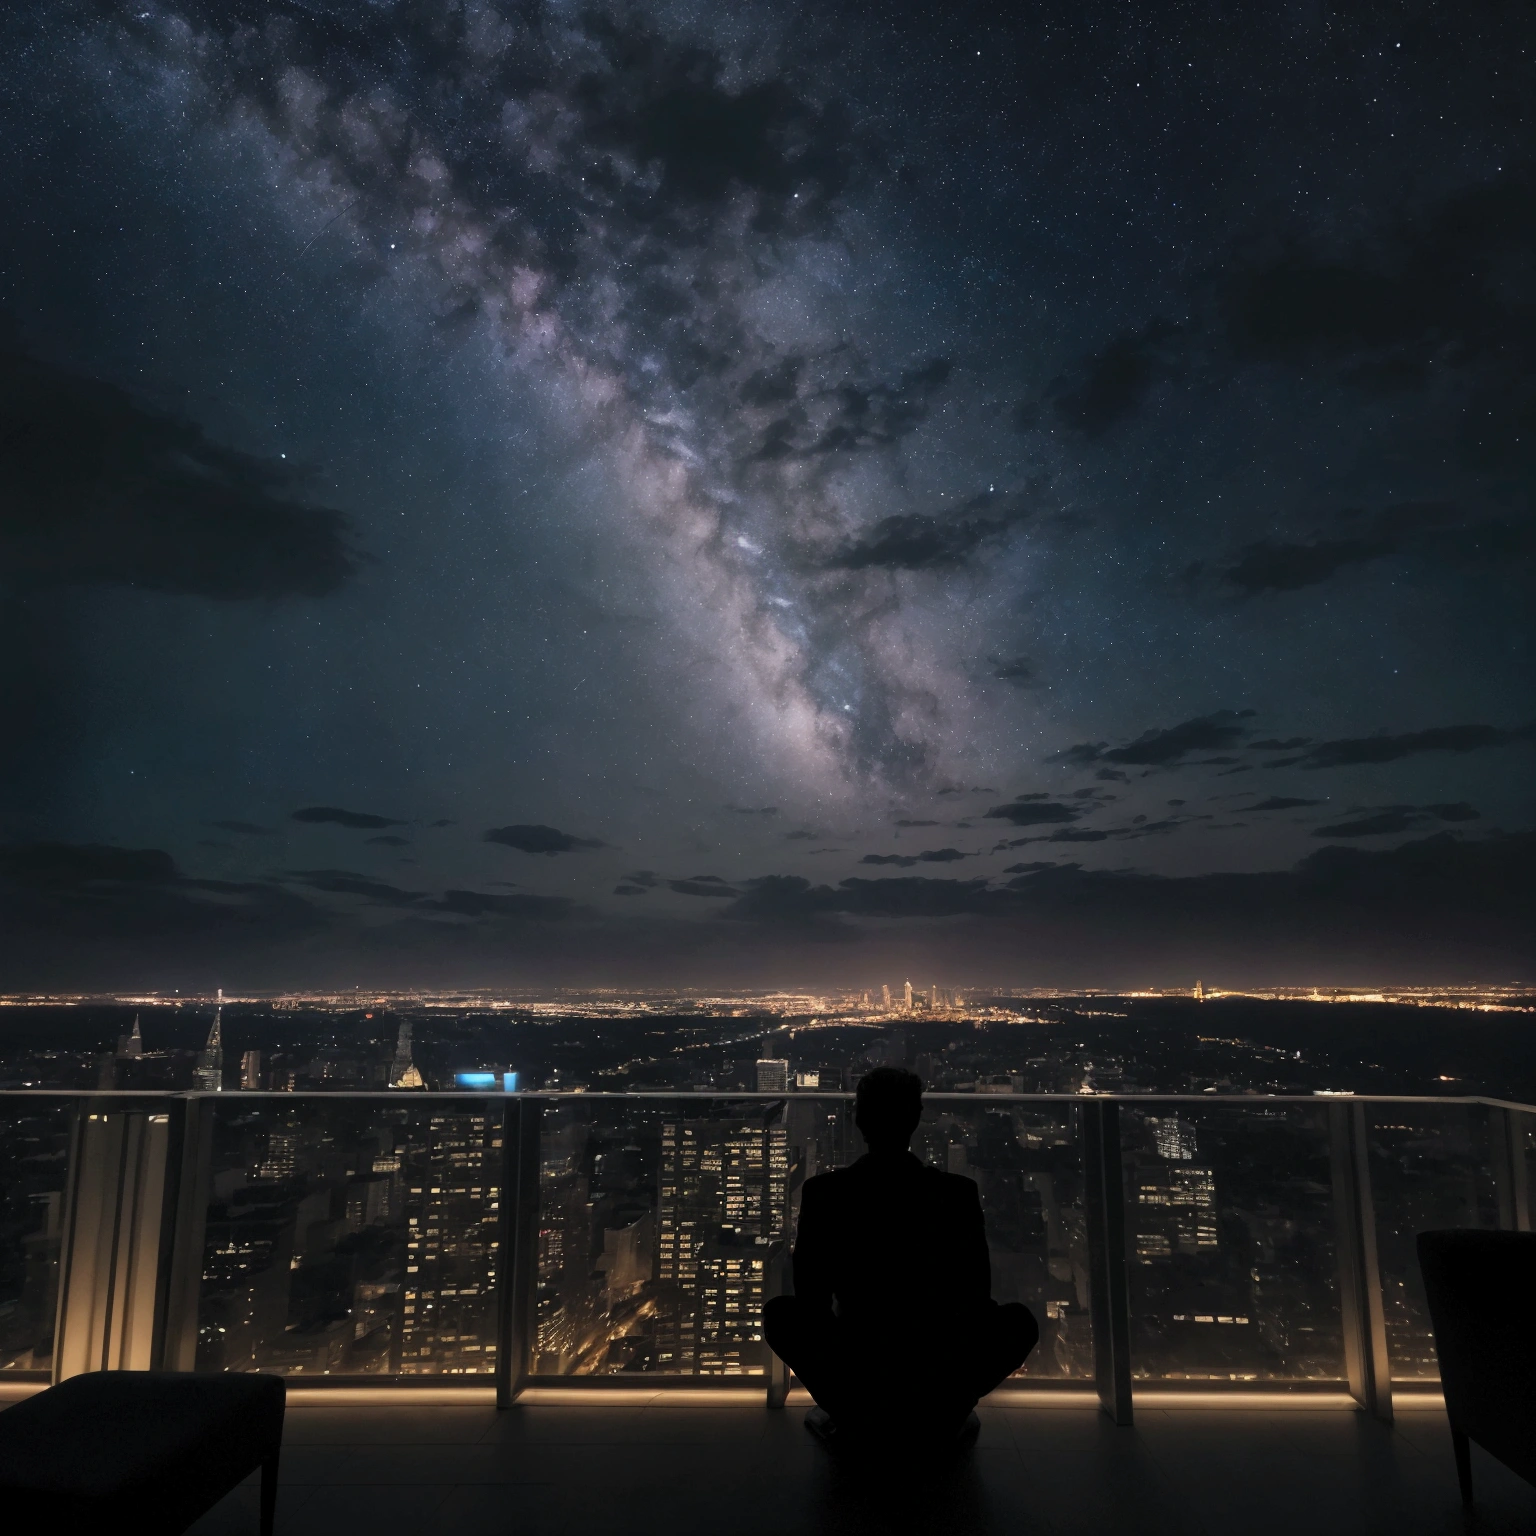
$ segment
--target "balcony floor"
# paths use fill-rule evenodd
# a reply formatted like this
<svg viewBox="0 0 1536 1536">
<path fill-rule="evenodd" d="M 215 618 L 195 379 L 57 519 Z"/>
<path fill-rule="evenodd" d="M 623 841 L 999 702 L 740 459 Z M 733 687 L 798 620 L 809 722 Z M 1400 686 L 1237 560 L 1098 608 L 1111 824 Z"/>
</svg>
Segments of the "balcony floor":
<svg viewBox="0 0 1536 1536">
<path fill-rule="evenodd" d="M 935 1468 L 872 1468 L 829 1456 L 802 1427 L 805 1400 L 797 1391 L 786 1412 L 769 1412 L 758 1394 L 619 1392 L 581 1395 L 546 1392 L 501 1415 L 478 1394 L 430 1394 L 431 1400 L 395 1405 L 359 1393 L 291 1393 L 276 1527 L 280 1536 L 616 1536 L 751 1536 L 756 1533 L 1041 1533 L 1297 1536 L 1530 1531 L 1536 1524 L 1536 1491 L 1474 1447 L 1477 1514 L 1464 1525 L 1443 1411 L 1425 1406 L 1402 1411 L 1394 1428 L 1379 1425 L 1333 1399 L 1282 1408 L 1246 1399 L 1139 1402 L 1134 1429 L 1115 1429 L 1087 1400 L 999 1395 L 983 1404 L 978 1446 Z M 248 1536 L 256 1530 L 255 1480 L 236 1491 L 193 1528 L 197 1536 Z"/>
</svg>

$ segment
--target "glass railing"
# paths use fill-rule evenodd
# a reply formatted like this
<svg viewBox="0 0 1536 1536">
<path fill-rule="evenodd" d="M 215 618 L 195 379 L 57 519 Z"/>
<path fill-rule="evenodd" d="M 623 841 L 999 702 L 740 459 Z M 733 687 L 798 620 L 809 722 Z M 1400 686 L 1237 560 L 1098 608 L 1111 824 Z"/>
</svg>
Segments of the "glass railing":
<svg viewBox="0 0 1536 1536">
<path fill-rule="evenodd" d="M 479 1377 L 507 1400 L 528 1383 L 764 1381 L 771 1399 L 787 1385 L 761 1336 L 763 1302 L 789 1286 L 789 1256 L 803 1180 L 862 1153 L 848 1094 L 89 1093 L 0 1092 L 0 1372 L 31 1377 L 113 1367 L 277 1372 L 296 1379 L 406 1384 Z M 1021 1385 L 1090 1387 L 1123 1420 L 1137 1388 L 1345 1388 L 1378 1413 L 1390 1413 L 1391 1392 L 1434 1384 L 1436 1363 L 1412 1244 L 1417 1231 L 1444 1226 L 1529 1228 L 1533 1110 L 1484 1100 L 978 1094 L 929 1094 L 913 1149 L 927 1163 L 977 1180 L 987 1225 L 995 1299 L 1026 1303 L 1041 1322 L 1041 1342 L 1016 1378 Z"/>
</svg>

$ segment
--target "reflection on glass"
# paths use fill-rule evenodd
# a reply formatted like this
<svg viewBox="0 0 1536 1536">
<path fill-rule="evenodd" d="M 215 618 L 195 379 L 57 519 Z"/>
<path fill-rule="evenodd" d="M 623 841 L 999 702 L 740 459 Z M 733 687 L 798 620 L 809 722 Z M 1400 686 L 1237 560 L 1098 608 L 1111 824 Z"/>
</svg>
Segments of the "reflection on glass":
<svg viewBox="0 0 1536 1536">
<path fill-rule="evenodd" d="M 641 1373 L 709 1376 L 762 1374 L 766 1359 L 760 1315 L 786 1242 L 791 1188 L 798 1186 L 816 1130 L 814 1113 L 783 1101 L 680 1101 L 673 1106 L 586 1097 L 544 1106 L 541 1129 L 539 1256 L 534 1375 Z"/>
<path fill-rule="evenodd" d="M 1393 1380 L 1438 1380 L 1438 1367 L 1415 1246 L 1417 1232 L 1445 1228 L 1493 1228 L 1498 1226 L 1498 1193 L 1492 1170 L 1488 1110 L 1481 1105 L 1375 1104 L 1367 1106 L 1371 1175 L 1388 1348 Z"/>
<path fill-rule="evenodd" d="M 217 1104 L 199 1317 L 197 1366 L 203 1370 L 274 1371 L 289 1375 L 455 1375 L 493 1372 L 502 1138 L 500 1105 L 472 1099 L 455 1105 L 300 1099 Z"/>
<path fill-rule="evenodd" d="M 52 1360 L 62 1220 L 72 1109 L 67 1100 L 54 1103 L 8 1099 L 0 1109 L 0 1372 L 48 1372 Z"/>
<path fill-rule="evenodd" d="M 1074 1105 L 1036 1102 L 988 1104 L 982 1094 L 970 1102 L 928 1098 L 912 1150 L 928 1164 L 974 1179 L 979 1184 L 991 1256 L 992 1296 L 999 1303 L 1023 1302 L 1036 1317 L 1042 1338 L 1017 1375 L 1037 1379 L 1092 1379 L 1093 1347 L 1089 1300 L 1089 1271 L 1079 1119 Z"/>
<path fill-rule="evenodd" d="M 1343 1380 L 1344 1368 L 1326 1110 L 1306 1105 L 1212 1105 L 1151 1102 L 1121 1108 L 1133 1374 L 1137 1379 L 1188 1381 Z"/>
</svg>

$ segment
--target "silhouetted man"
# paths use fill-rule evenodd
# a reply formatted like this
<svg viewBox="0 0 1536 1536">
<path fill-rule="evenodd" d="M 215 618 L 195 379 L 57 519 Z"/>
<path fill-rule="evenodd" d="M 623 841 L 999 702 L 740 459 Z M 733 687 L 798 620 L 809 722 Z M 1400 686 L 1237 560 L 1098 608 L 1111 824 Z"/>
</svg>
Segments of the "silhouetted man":
<svg viewBox="0 0 1536 1536">
<path fill-rule="evenodd" d="M 822 1437 L 895 1438 L 964 1436 L 975 1432 L 974 1405 L 1019 1366 L 1039 1338 L 1036 1320 L 1022 1304 L 999 1306 L 990 1297 L 990 1261 L 977 1185 L 971 1180 L 924 1166 L 907 1148 L 921 1116 L 922 1082 L 909 1071 L 879 1067 L 858 1084 L 854 1118 L 870 1150 L 849 1167 L 813 1177 L 804 1184 L 793 1262 L 795 1296 L 775 1298 L 765 1308 L 765 1337 L 819 1405 L 807 1415 L 807 1427 Z"/>
</svg>

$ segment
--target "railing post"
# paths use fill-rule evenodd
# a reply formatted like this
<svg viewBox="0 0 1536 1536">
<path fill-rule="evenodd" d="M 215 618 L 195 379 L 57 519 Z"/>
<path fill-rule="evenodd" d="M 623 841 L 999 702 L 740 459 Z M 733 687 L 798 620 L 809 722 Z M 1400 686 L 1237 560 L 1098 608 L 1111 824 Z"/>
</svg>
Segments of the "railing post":
<svg viewBox="0 0 1536 1536">
<path fill-rule="evenodd" d="M 1350 1394 L 1362 1408 L 1386 1424 L 1393 1421 L 1392 1391 L 1369 1164 L 1369 1149 L 1364 1104 L 1338 1103 L 1329 1106 L 1331 1163 L 1339 1273 L 1340 1305 Z"/>
<path fill-rule="evenodd" d="M 1527 1168 L 1525 1153 L 1525 1127 L 1523 1115 L 1518 1110 L 1489 1106 L 1490 1148 L 1498 1206 L 1498 1224 L 1501 1230 L 1531 1231 Z"/>
<path fill-rule="evenodd" d="M 543 1101 L 509 1096 L 503 1111 L 503 1163 L 500 1212 L 500 1261 L 498 1265 L 496 1391 L 498 1408 L 510 1408 L 525 1385 L 535 1335 L 538 1263 L 540 1140 Z"/>
<path fill-rule="evenodd" d="M 785 1408 L 790 1382 L 790 1371 L 787 1364 L 765 1341 L 766 1363 L 766 1407 L 773 1410 Z M 764 1300 L 771 1300 L 786 1293 L 790 1259 L 788 1232 L 776 1243 L 768 1261 Z"/>
<path fill-rule="evenodd" d="M 162 1276 L 157 1311 L 156 1363 L 163 1369 L 192 1371 L 196 1364 L 199 1307 L 210 1189 L 213 1119 L 213 1101 L 199 1097 L 182 1097 L 176 1102 L 172 1128 L 172 1160 L 167 1172 L 167 1199 L 172 1215 L 162 1252 Z"/>
<path fill-rule="evenodd" d="M 171 1116 L 162 1111 L 113 1110 L 88 1099 L 78 1117 L 71 1147 L 52 1373 L 55 1382 L 86 1372 L 148 1369 L 156 1364 L 161 1331 L 163 1264 L 169 1219 Z"/>
<path fill-rule="evenodd" d="M 1124 1187 L 1118 1103 L 1111 1099 L 1094 1097 L 1082 1099 L 1083 1152 L 1090 1267 L 1090 1299 L 1096 1384 L 1101 1406 L 1117 1425 L 1130 1426 L 1133 1421 L 1129 1302 L 1126 1260 Z"/>
</svg>

